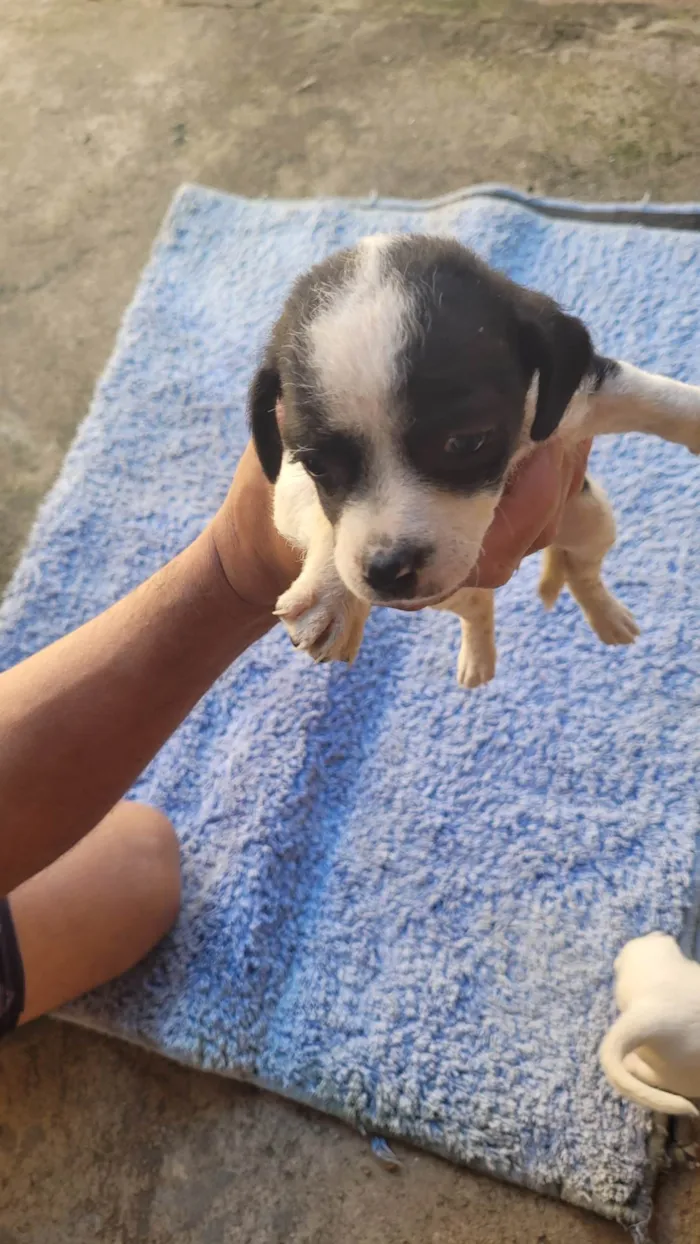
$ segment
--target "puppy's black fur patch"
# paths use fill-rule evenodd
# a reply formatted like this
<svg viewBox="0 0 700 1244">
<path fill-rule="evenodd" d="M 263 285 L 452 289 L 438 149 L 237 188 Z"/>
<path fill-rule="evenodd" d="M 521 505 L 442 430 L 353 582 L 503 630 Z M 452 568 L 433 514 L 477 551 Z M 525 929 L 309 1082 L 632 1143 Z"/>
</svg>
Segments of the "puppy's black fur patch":
<svg viewBox="0 0 700 1244">
<path fill-rule="evenodd" d="M 361 436 L 326 430 L 321 418 L 313 435 L 306 434 L 311 448 L 300 447 L 292 450 L 294 459 L 300 462 L 315 481 L 320 502 L 329 521 L 335 522 L 340 513 L 344 502 L 351 493 L 358 496 L 367 480 L 367 468 L 369 453 Z"/>
<path fill-rule="evenodd" d="M 256 373 L 249 392 L 248 405 L 249 422 L 256 451 L 264 472 L 270 482 L 275 482 L 281 469 L 283 445 L 277 420 L 276 407 L 282 392 L 281 377 L 273 354 L 262 365 Z"/>
<path fill-rule="evenodd" d="M 455 242 L 436 238 L 398 238 L 387 251 L 383 262 L 410 295 L 415 318 L 399 364 L 400 385 L 397 397 L 402 420 L 404 453 L 419 476 L 451 491 L 470 492 L 497 483 L 505 472 L 520 433 L 529 378 L 519 363 L 516 349 L 517 327 L 510 303 L 487 266 Z M 456 437 L 466 442 L 465 454 L 449 454 L 445 446 Z M 470 453 L 469 441 L 476 443 L 483 436 L 483 446 Z"/>
<path fill-rule="evenodd" d="M 620 372 L 620 365 L 618 361 L 600 355 L 594 354 L 592 359 L 591 372 L 594 382 L 594 391 L 598 391 L 601 387 L 605 380 L 615 377 Z"/>
<path fill-rule="evenodd" d="M 536 371 L 539 377 L 537 404 L 531 434 L 533 440 L 545 440 L 556 428 L 592 361 L 590 334 L 579 320 L 563 312 L 551 298 L 520 288 L 454 240 L 409 236 L 396 240 L 385 252 L 384 264 L 413 295 L 418 320 L 403 357 L 403 397 L 412 430 L 407 437 L 408 455 L 417 472 L 452 489 L 488 486 L 501 480 L 521 430 L 526 395 Z M 430 451 L 440 430 L 491 430 L 482 450 L 460 463 L 437 462 Z"/>
<path fill-rule="evenodd" d="M 581 321 L 565 313 L 550 299 L 542 295 L 518 289 L 521 347 L 528 370 L 538 373 L 538 391 L 535 415 L 531 431 L 532 441 L 546 440 L 556 429 L 584 377 L 590 372 L 593 358 L 593 349 L 589 333 Z"/>
<path fill-rule="evenodd" d="M 275 327 L 262 364 L 253 381 L 249 395 L 248 416 L 255 447 L 267 478 L 274 483 L 280 471 L 284 446 L 294 453 L 302 448 L 315 449 L 324 428 L 323 412 L 317 398 L 315 380 L 308 356 L 308 345 L 303 328 L 321 310 L 323 299 L 329 289 L 340 287 L 351 274 L 358 257 L 353 249 L 335 253 L 300 276 L 294 284 Z M 279 398 L 283 399 L 285 411 L 285 429 L 283 438 L 277 422 L 276 407 Z"/>
</svg>

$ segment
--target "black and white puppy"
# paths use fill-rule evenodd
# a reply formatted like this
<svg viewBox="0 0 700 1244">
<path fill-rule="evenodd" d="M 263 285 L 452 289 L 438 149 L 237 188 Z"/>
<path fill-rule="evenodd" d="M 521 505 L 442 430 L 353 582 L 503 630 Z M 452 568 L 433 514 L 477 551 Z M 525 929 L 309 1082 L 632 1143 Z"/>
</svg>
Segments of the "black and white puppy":
<svg viewBox="0 0 700 1244">
<path fill-rule="evenodd" d="M 700 390 L 597 355 L 585 326 L 547 297 L 515 285 L 454 240 L 418 235 L 379 236 L 331 256 L 299 279 L 290 294 L 250 391 L 249 414 L 255 446 L 266 476 L 275 483 L 274 520 L 281 533 L 306 553 L 301 575 L 277 603 L 277 611 L 295 644 L 317 660 L 354 659 L 370 607 L 378 603 L 413 609 L 429 606 L 450 610 L 461 618 L 463 636 L 458 675 L 463 686 L 477 686 L 493 677 L 496 663 L 492 591 L 462 587 L 475 564 L 510 472 L 535 443 L 556 435 L 571 443 L 597 434 L 636 431 L 654 434 L 700 453 Z M 549 608 L 566 583 L 604 643 L 631 643 L 639 632 L 629 612 L 608 591 L 601 578 L 602 559 L 615 540 L 614 518 L 602 489 L 588 479 L 581 493 L 567 504 L 556 545 L 546 552 L 540 593 Z"/>
</svg>

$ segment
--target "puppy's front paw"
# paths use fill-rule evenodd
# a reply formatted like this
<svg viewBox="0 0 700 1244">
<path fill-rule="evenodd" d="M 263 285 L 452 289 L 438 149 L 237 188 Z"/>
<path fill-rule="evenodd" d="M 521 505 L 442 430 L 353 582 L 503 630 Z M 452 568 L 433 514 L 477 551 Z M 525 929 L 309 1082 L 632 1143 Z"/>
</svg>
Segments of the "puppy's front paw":
<svg viewBox="0 0 700 1244">
<path fill-rule="evenodd" d="M 466 689 L 473 689 L 490 681 L 494 678 L 496 670 L 496 650 L 494 645 L 487 644 L 475 646 L 463 639 L 460 650 L 458 661 L 458 683 Z"/>
<path fill-rule="evenodd" d="M 275 612 L 285 627 L 294 646 L 306 652 L 318 663 L 335 660 L 352 664 L 361 644 L 365 623 L 369 610 L 366 606 L 341 587 L 320 593 L 294 584 L 278 601 Z"/>
</svg>

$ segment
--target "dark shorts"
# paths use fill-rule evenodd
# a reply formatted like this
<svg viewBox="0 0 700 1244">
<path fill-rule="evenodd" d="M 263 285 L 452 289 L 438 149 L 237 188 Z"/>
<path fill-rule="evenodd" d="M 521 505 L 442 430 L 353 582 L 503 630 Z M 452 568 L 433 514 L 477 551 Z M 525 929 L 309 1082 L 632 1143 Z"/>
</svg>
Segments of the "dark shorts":
<svg viewBox="0 0 700 1244">
<path fill-rule="evenodd" d="M 10 1032 L 16 1027 L 24 1007 L 25 991 L 24 969 L 8 899 L 4 898 L 0 900 L 0 1038 Z"/>
</svg>

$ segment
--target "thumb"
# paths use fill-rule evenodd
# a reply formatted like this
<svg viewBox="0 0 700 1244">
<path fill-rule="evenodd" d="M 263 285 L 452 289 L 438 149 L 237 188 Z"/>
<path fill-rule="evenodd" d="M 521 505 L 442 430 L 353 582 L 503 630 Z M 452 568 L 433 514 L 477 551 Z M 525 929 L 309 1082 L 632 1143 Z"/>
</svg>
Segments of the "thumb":
<svg viewBox="0 0 700 1244">
<path fill-rule="evenodd" d="M 500 587 L 508 581 L 526 554 L 530 551 L 559 509 L 561 494 L 561 474 L 564 457 L 563 447 L 557 439 L 540 446 L 526 458 L 509 480 L 486 535 L 477 564 L 468 585 L 489 588 Z"/>
</svg>

